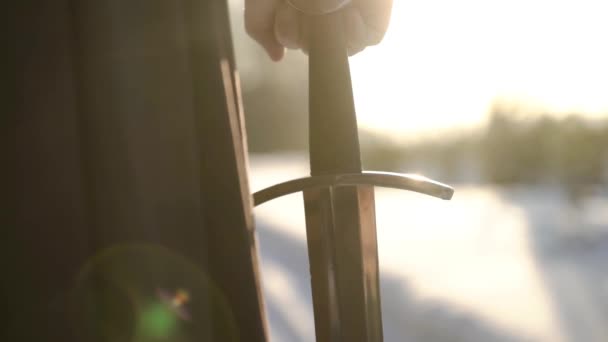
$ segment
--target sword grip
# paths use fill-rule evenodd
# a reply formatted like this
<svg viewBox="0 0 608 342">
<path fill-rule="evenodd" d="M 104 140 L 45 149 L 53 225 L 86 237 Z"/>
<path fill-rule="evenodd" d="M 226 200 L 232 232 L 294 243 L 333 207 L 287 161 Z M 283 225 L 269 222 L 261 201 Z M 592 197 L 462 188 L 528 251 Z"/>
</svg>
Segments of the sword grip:
<svg viewBox="0 0 608 342">
<path fill-rule="evenodd" d="M 353 173 L 361 171 L 360 152 L 356 117 L 345 35 L 342 10 L 330 14 L 320 15 L 308 15 L 309 41 L 309 142 L 311 169 L 311 175 L 333 174 L 340 173 Z"/>
</svg>

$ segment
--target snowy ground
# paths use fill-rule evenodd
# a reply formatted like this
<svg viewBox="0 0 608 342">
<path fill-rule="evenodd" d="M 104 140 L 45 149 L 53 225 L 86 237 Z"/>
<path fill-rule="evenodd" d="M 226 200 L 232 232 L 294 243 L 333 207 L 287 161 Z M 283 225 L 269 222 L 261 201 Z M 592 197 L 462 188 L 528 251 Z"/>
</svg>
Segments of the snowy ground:
<svg viewBox="0 0 608 342">
<path fill-rule="evenodd" d="M 416 194 L 386 189 L 378 189 L 376 199 L 385 341 L 608 341 L 608 195 L 605 191 L 589 195 L 575 207 L 558 188 L 544 187 L 499 189 L 485 186 L 457 185 L 453 201 L 444 201 Z M 314 333 L 303 210 L 301 195 L 295 194 L 264 204 L 255 210 L 262 263 L 264 292 L 273 341 L 281 342 L 314 341 Z M 306 159 L 290 156 L 252 156 L 251 161 L 251 189 L 255 191 L 278 182 L 307 175 Z"/>
</svg>

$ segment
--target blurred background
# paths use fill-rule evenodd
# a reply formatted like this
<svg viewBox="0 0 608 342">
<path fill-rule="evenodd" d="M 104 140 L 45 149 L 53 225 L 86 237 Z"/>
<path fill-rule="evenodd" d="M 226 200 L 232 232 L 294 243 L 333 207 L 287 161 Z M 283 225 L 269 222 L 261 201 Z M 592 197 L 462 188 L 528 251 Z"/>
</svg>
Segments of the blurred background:
<svg viewBox="0 0 608 342">
<path fill-rule="evenodd" d="M 447 202 L 399 191 L 377 189 L 377 218 L 385 341 L 608 341 L 608 63 L 608 21 L 604 20 L 608 5 L 603 1 L 579 0 L 550 1 L 442 0 L 417 1 L 395 0 L 391 24 L 383 42 L 350 59 L 365 169 L 422 174 L 455 187 L 455 197 Z M 273 64 L 261 49 L 244 34 L 242 0 L 231 0 L 233 33 L 247 123 L 252 191 L 292 178 L 307 175 L 307 58 L 301 52 L 290 51 L 283 62 Z M 302 199 L 297 193 L 256 208 L 265 297 L 273 341 L 313 341 L 314 333 Z"/>
</svg>

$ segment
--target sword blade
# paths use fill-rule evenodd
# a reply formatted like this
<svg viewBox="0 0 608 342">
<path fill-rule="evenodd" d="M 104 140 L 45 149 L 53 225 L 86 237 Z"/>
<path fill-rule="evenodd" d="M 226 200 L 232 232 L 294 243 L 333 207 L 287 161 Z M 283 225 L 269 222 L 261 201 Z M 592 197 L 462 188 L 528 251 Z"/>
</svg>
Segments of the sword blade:
<svg viewBox="0 0 608 342">
<path fill-rule="evenodd" d="M 375 208 L 373 186 L 347 186 L 305 190 L 304 196 L 313 303 L 317 342 L 350 341 L 382 341 L 378 263 L 375 221 Z M 356 119 L 348 61 L 340 12 L 330 15 L 309 17 L 310 40 L 309 77 L 310 114 L 309 129 L 311 176 L 361 172 L 360 154 Z"/>
</svg>

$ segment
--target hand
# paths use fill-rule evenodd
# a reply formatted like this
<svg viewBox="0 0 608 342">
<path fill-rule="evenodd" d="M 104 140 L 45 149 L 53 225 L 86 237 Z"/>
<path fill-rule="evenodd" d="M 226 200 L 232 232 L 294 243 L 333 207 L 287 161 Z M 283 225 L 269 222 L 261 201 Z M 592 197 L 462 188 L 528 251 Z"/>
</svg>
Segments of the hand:
<svg viewBox="0 0 608 342">
<path fill-rule="evenodd" d="M 272 60 L 277 61 L 281 60 L 284 55 L 285 48 L 294 49 L 301 49 L 307 53 L 307 44 L 304 14 L 292 7 L 284 0 L 245 0 L 245 26 L 247 33 L 264 48 Z M 388 26 L 392 5 L 392 0 L 352 0 L 351 4 L 344 8 L 344 22 L 349 55 L 354 55 L 369 46 L 378 44 L 383 38 Z"/>
</svg>

